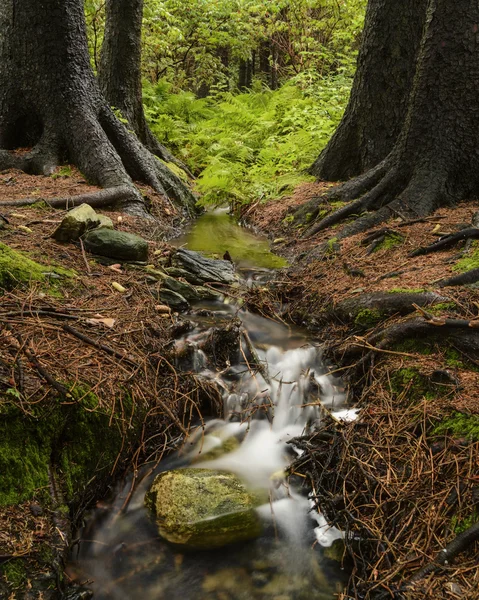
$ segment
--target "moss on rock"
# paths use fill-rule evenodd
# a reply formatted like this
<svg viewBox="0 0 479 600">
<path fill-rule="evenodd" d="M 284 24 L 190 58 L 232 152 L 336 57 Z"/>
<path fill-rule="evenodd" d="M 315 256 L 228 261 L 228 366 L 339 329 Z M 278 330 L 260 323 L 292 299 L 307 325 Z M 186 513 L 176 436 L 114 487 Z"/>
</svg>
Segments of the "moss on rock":
<svg viewBox="0 0 479 600">
<path fill-rule="evenodd" d="M 145 498 L 146 505 L 155 513 L 160 535 L 171 542 L 191 548 L 208 549 L 219 547 L 236 542 L 248 540 L 257 537 L 261 532 L 261 525 L 255 510 L 259 500 L 246 489 L 240 480 L 233 474 L 214 470 L 189 468 L 189 469 L 167 471 L 158 475 Z"/>
</svg>

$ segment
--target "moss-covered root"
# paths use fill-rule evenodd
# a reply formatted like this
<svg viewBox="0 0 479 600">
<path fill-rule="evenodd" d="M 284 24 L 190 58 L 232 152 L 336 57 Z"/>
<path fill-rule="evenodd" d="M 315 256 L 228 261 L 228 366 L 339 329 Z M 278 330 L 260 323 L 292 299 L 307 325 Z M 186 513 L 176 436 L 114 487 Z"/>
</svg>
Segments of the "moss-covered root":
<svg viewBox="0 0 479 600">
<path fill-rule="evenodd" d="M 353 323 L 358 327 L 364 329 L 371 328 L 381 321 L 395 314 L 400 315 L 405 315 L 415 311 L 415 305 L 423 307 L 446 301 L 448 299 L 431 292 L 413 290 L 409 291 L 401 291 L 396 293 L 378 292 L 363 294 L 344 300 L 335 306 L 331 313 L 336 318 L 344 323 Z"/>
<path fill-rule="evenodd" d="M 70 270 L 55 266 L 49 266 L 43 265 L 33 260 L 25 253 L 17 251 L 0 242 L 0 289 L 10 289 L 18 285 L 24 285 L 33 282 L 39 282 L 46 283 L 62 277 L 72 277 L 76 274 Z"/>
</svg>

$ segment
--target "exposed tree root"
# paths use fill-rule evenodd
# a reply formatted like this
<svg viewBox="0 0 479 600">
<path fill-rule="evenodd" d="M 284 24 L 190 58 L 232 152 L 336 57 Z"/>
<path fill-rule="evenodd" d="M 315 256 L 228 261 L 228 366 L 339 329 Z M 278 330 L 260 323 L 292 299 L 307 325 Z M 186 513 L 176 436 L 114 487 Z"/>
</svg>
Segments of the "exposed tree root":
<svg viewBox="0 0 479 600">
<path fill-rule="evenodd" d="M 440 570 L 441 567 L 449 563 L 461 553 L 470 547 L 475 541 L 479 540 L 479 521 L 457 536 L 443 549 L 439 552 L 434 561 L 430 563 L 413 575 L 411 579 L 411 583 L 416 582 L 430 574 Z"/>
<path fill-rule="evenodd" d="M 53 208 L 62 208 L 66 209 L 86 203 L 95 208 L 121 204 L 122 203 L 128 203 L 135 200 L 135 196 L 132 197 L 132 189 L 128 186 L 121 186 L 121 187 L 105 189 L 94 192 L 65 197 L 61 197 L 45 199 L 39 197 L 18 199 L 14 200 L 0 200 L 0 206 L 10 207 L 29 206 L 36 204 L 43 201 Z"/>
<path fill-rule="evenodd" d="M 434 318 L 428 319 L 417 318 L 392 325 L 363 339 L 358 340 L 334 351 L 335 356 L 343 361 L 353 361 L 366 350 L 366 354 L 356 363 L 355 368 L 363 368 L 369 364 L 376 352 L 384 351 L 391 348 L 407 339 L 411 339 L 439 341 L 451 344 L 473 358 L 479 357 L 479 321 L 469 321 L 460 319 Z"/>
<path fill-rule="evenodd" d="M 438 287 L 446 287 L 466 285 L 475 283 L 479 281 L 479 268 L 476 268 L 456 276 L 451 277 L 438 282 Z"/>
<path fill-rule="evenodd" d="M 405 315 L 415 311 L 417 306 L 426 306 L 441 302 L 445 302 L 449 299 L 431 292 L 417 293 L 401 293 L 373 292 L 345 299 L 335 306 L 331 313 L 336 318 L 345 323 L 352 321 L 360 325 L 358 318 L 361 314 L 365 314 L 371 318 L 384 318 L 396 314 L 401 315 Z M 374 323 L 368 322 L 367 325 L 370 326 Z"/>
<path fill-rule="evenodd" d="M 464 229 L 456 233 L 443 237 L 434 243 L 428 246 L 419 248 L 408 255 L 410 257 L 414 257 L 424 255 L 449 248 L 456 244 L 458 242 L 471 239 L 479 239 L 479 228 L 472 227 L 470 228 Z"/>
</svg>

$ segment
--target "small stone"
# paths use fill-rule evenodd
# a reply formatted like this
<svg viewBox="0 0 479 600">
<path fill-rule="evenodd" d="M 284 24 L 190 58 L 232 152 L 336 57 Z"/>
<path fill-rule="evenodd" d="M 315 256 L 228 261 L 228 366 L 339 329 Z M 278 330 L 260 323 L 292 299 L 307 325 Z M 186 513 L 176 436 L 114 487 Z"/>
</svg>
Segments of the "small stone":
<svg viewBox="0 0 479 600">
<path fill-rule="evenodd" d="M 188 301 L 180 294 L 172 290 L 162 288 L 159 294 L 159 298 L 161 302 L 176 310 L 186 310 L 189 306 Z"/>
<path fill-rule="evenodd" d="M 41 506 L 37 503 L 33 502 L 29 505 L 30 512 L 31 512 L 33 516 L 38 517 L 36 516 L 40 516 L 43 514 L 43 510 Z"/>
<path fill-rule="evenodd" d="M 98 226 L 100 222 L 100 218 L 90 205 L 86 204 L 82 204 L 69 211 L 52 235 L 54 239 L 60 242 L 68 242 L 78 240 L 85 232 Z"/>
<path fill-rule="evenodd" d="M 171 309 L 169 306 L 165 305 L 156 305 L 155 308 L 156 311 L 161 314 L 168 313 L 168 314 L 171 313 Z"/>
<path fill-rule="evenodd" d="M 121 293 L 125 293 L 127 290 L 126 288 L 117 282 L 112 282 L 111 284 L 114 289 Z"/>
<path fill-rule="evenodd" d="M 142 238 L 134 234 L 103 227 L 87 232 L 82 238 L 86 250 L 94 254 L 124 261 L 146 261 L 148 257 L 148 243 Z"/>
</svg>

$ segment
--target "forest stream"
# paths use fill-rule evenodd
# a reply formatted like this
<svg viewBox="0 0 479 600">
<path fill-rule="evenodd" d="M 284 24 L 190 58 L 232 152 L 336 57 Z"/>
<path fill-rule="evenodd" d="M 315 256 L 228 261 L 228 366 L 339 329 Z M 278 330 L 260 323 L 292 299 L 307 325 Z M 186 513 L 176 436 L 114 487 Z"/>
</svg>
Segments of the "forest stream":
<svg viewBox="0 0 479 600">
<path fill-rule="evenodd" d="M 174 342 L 179 347 L 189 347 L 188 362 L 176 367 L 193 370 L 202 377 L 216 382 L 223 395 L 224 418 L 200 423 L 192 435 L 178 444 L 178 452 L 156 465 L 147 465 L 121 482 L 112 498 L 106 500 L 91 513 L 74 548 L 69 569 L 93 591 L 94 598 L 103 599 L 240 600 L 257 599 L 292 600 L 331 600 L 348 579 L 340 563 L 327 558 L 327 549 L 342 538 L 342 533 L 330 527 L 316 510 L 312 500 L 293 478 L 286 478 L 285 471 L 292 459 L 302 453 L 291 441 L 319 423 L 323 409 L 339 419 L 354 418 L 354 411 L 347 411 L 341 383 L 326 374 L 319 347 L 302 330 L 243 310 L 227 297 L 221 301 L 202 303 L 193 307 L 187 317 L 195 326 Z M 212 550 L 185 551 L 160 539 L 153 519 L 144 505 L 145 493 L 157 473 L 193 464 L 197 467 L 236 473 L 246 486 L 262 492 L 265 502 L 257 509 L 264 531 L 257 539 Z M 274 275 L 274 268 L 285 265 L 283 259 L 271 253 L 266 240 L 237 225 L 229 215 L 220 210 L 204 214 L 176 244 L 219 257 L 228 250 L 244 283 L 256 286 Z M 243 348 L 241 360 L 224 368 L 211 362 L 197 344 L 214 327 L 224 327 L 235 319 L 240 320 L 249 341 Z M 261 366 L 255 369 L 248 363 L 252 353 Z"/>
</svg>

